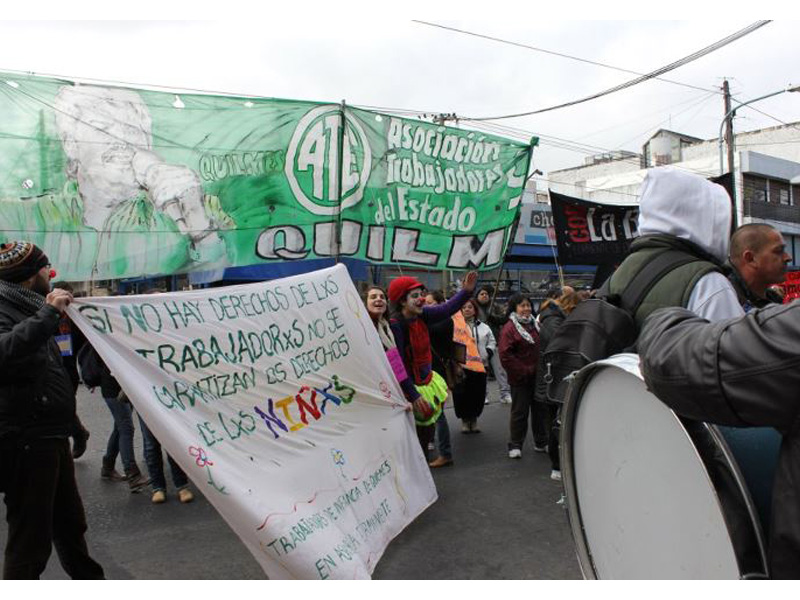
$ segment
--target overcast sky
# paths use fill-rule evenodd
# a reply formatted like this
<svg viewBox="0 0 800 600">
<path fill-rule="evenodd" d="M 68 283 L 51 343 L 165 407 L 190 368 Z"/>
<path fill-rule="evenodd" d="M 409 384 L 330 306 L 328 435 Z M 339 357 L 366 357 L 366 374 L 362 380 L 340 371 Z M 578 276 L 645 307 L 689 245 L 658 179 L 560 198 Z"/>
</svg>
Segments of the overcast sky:
<svg viewBox="0 0 800 600">
<path fill-rule="evenodd" d="M 675 61 L 749 25 L 756 19 L 679 21 L 543 21 L 532 11 L 494 12 L 491 19 L 455 18 L 456 13 L 383 14 L 366 18 L 315 19 L 241 14 L 236 21 L 52 21 L 0 22 L 0 68 L 63 76 L 308 100 L 338 102 L 371 107 L 412 109 L 421 112 L 453 112 L 462 117 L 487 117 L 539 109 L 580 98 L 633 79 L 635 75 L 411 22 L 415 18 L 643 73 Z M 637 152 L 652 133 L 663 127 L 701 138 L 716 138 L 724 112 L 721 95 L 712 93 L 728 77 L 735 97 L 743 102 L 800 82 L 800 46 L 797 21 L 774 21 L 759 30 L 663 77 L 704 90 L 655 80 L 586 104 L 529 117 L 495 122 L 521 131 L 520 136 L 537 135 L 543 138 L 534 155 L 534 167 L 546 172 L 579 165 L 592 153 L 620 149 Z M 800 93 L 786 94 L 755 104 L 763 114 L 743 108 L 734 125 L 738 132 L 800 120 Z M 579 151 L 563 149 L 564 144 L 579 147 Z"/>
</svg>

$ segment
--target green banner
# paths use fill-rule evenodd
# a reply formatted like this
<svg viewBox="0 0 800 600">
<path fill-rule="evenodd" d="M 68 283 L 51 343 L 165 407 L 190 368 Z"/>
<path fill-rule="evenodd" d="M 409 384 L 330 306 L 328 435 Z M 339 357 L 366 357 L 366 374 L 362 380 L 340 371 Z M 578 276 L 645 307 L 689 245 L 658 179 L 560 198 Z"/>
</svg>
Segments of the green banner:
<svg viewBox="0 0 800 600">
<path fill-rule="evenodd" d="M 42 247 L 59 270 L 59 278 L 74 280 L 122 278 L 324 257 L 354 257 L 380 264 L 416 265 L 436 269 L 494 268 L 501 263 L 519 206 L 533 147 L 494 136 L 337 105 L 284 100 L 167 93 L 138 89 L 79 84 L 70 81 L 0 73 L 0 227 L 3 239 L 27 239 Z"/>
</svg>

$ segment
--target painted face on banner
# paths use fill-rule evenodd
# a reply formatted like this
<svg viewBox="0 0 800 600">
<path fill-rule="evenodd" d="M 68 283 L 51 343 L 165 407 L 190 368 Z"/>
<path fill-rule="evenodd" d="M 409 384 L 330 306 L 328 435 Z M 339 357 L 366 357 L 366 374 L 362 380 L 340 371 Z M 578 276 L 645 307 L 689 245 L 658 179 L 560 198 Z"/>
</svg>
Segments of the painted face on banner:
<svg viewBox="0 0 800 600">
<path fill-rule="evenodd" d="M 92 201 L 105 205 L 110 205 L 135 196 L 142 187 L 136 176 L 134 161 L 137 151 L 151 149 L 151 120 L 147 109 L 137 93 L 127 90 L 86 87 L 63 87 L 56 97 L 57 124 L 64 150 L 69 160 L 68 173 L 77 180 L 82 195 Z"/>
</svg>

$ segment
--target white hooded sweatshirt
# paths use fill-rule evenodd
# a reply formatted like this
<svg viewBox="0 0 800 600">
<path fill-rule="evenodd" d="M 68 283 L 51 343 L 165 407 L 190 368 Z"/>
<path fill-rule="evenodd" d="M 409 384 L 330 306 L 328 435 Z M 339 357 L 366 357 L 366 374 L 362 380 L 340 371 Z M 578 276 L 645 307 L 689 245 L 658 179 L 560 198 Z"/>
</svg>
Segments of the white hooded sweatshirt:
<svg viewBox="0 0 800 600">
<path fill-rule="evenodd" d="M 638 228 L 640 235 L 651 234 L 668 234 L 694 243 L 723 263 L 728 257 L 732 208 L 729 196 L 722 186 L 710 182 L 698 175 L 670 167 L 649 169 L 640 189 L 640 210 Z M 703 276 L 696 284 L 691 294 L 687 308 L 699 316 L 710 321 L 717 321 L 742 316 L 744 312 L 730 283 L 723 274 L 715 272 Z"/>
</svg>

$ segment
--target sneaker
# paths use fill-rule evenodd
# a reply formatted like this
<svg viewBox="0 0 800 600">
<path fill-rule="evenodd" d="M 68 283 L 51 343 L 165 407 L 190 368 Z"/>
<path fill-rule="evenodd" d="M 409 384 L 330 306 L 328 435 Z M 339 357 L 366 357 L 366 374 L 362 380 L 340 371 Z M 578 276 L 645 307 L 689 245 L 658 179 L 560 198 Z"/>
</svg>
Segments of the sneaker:
<svg viewBox="0 0 800 600">
<path fill-rule="evenodd" d="M 486 405 L 490 404 L 490 400 L 488 396 L 485 399 L 485 400 L 484 404 Z"/>
<path fill-rule="evenodd" d="M 535 452 L 541 453 L 545 453 L 548 452 L 548 446 L 547 444 L 543 445 L 536 445 L 534 444 L 533 448 Z"/>
<path fill-rule="evenodd" d="M 500 401 L 503 404 L 511 404 L 512 402 L 512 398 L 509 396 L 501 396 Z"/>
<path fill-rule="evenodd" d="M 461 432 L 465 434 L 471 433 L 471 425 L 470 421 L 462 420 Z"/>
<path fill-rule="evenodd" d="M 429 463 L 429 468 L 439 468 L 451 466 L 455 463 L 452 458 L 448 458 L 441 455 Z"/>
<path fill-rule="evenodd" d="M 480 433 L 481 429 L 478 427 L 477 420 L 474 420 L 470 422 L 470 429 L 471 433 Z"/>
<path fill-rule="evenodd" d="M 178 491 L 178 498 L 181 503 L 189 503 L 193 501 L 194 497 L 193 493 L 187 488 L 183 488 Z"/>
<path fill-rule="evenodd" d="M 155 504 L 161 504 L 166 502 L 166 495 L 164 490 L 157 490 L 152 493 L 151 502 Z"/>
<path fill-rule="evenodd" d="M 514 449 L 509 450 L 508 455 L 509 459 L 520 459 L 522 458 L 522 454 L 521 449 L 514 448 Z"/>
<path fill-rule="evenodd" d="M 550 476 L 551 480 L 560 481 L 562 480 L 561 470 L 551 470 L 551 472 Z"/>
</svg>

